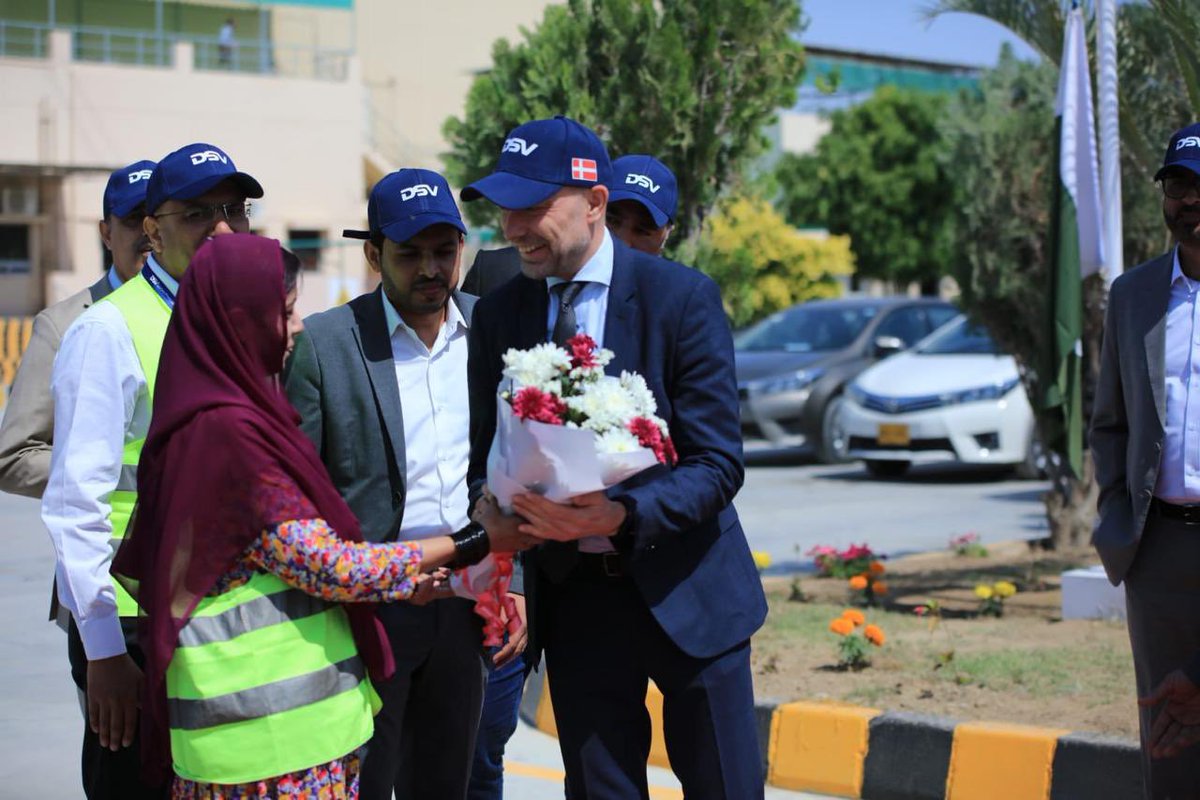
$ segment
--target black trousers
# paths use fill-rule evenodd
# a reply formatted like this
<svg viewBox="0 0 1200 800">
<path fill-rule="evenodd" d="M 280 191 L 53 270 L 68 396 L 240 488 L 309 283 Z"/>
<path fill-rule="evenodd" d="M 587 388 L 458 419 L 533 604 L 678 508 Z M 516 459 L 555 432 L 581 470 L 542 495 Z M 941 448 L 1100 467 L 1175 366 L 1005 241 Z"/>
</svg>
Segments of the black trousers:
<svg viewBox="0 0 1200 800">
<path fill-rule="evenodd" d="M 169 786 L 149 787 L 142 783 L 140 773 L 140 730 L 130 747 L 113 751 L 101 746 L 98 735 L 93 731 L 86 717 L 87 659 L 77 627 L 72 617 L 68 629 L 68 653 L 72 677 L 77 686 L 84 694 L 85 719 L 81 762 L 83 789 L 88 800 L 159 800 L 169 796 Z M 140 668 L 145 664 L 142 652 L 133 641 L 132 630 L 126 630 L 126 641 L 129 653 Z"/>
</svg>

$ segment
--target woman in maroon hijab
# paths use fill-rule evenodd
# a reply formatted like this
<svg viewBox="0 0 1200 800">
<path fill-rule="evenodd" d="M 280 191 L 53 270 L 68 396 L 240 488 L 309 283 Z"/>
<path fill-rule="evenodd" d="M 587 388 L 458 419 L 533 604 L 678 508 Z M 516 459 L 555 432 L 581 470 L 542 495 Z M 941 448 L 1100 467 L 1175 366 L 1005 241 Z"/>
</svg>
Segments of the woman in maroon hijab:
<svg viewBox="0 0 1200 800">
<path fill-rule="evenodd" d="M 278 375 L 301 325 L 295 312 L 297 263 L 287 268 L 279 243 L 246 233 L 212 238 L 199 249 L 184 277 L 162 350 L 151 425 L 138 470 L 139 504 L 131 531 L 113 563 L 113 573 L 130 588 L 143 612 L 138 637 L 147 657 L 141 733 L 144 768 L 161 776 L 174 767 L 174 798 L 357 798 L 358 751 L 370 737 L 378 700 L 365 673 L 380 679 L 392 672 L 391 653 L 371 604 L 433 594 L 428 572 L 442 565 L 460 567 L 478 560 L 491 548 L 511 551 L 523 537 L 503 521 L 492 503 L 480 503 L 476 522 L 456 534 L 413 542 L 363 544 L 357 521 L 331 483 L 314 447 L 298 429 L 298 418 L 279 388 Z"/>
</svg>

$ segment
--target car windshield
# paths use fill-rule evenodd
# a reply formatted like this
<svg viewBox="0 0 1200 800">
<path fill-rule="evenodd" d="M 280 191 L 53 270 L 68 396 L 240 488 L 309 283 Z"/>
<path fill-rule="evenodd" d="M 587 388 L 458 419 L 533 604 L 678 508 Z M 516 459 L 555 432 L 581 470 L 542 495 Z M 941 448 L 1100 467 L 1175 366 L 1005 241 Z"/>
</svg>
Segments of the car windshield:
<svg viewBox="0 0 1200 800">
<path fill-rule="evenodd" d="M 842 349 L 854 341 L 879 310 L 873 306 L 847 306 L 801 305 L 777 313 L 738 333 L 735 337 L 735 345 L 738 350 L 755 351 L 780 350 L 794 352 L 828 351 Z"/>
<path fill-rule="evenodd" d="M 914 352 L 927 355 L 976 354 L 1001 355 L 1001 351 L 984 327 L 970 321 L 965 317 L 959 317 L 944 326 L 916 345 Z"/>
</svg>

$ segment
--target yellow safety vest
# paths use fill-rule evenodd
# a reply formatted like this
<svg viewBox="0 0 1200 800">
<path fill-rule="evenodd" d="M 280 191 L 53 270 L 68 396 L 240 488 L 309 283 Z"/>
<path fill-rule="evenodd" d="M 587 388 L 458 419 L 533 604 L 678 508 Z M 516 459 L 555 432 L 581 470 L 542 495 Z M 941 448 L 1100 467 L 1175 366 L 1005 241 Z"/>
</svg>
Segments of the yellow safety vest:
<svg viewBox="0 0 1200 800">
<path fill-rule="evenodd" d="M 188 780 L 224 784 L 257 781 L 325 764 L 361 748 L 373 734 L 373 716 L 381 705 L 359 658 L 345 610 L 339 605 L 306 594 L 270 574 L 258 573 L 247 583 L 201 601 L 182 630 L 166 676 L 171 746 L 175 773 Z"/>
<path fill-rule="evenodd" d="M 116 306 L 130 331 L 135 349 L 146 380 L 149 401 L 152 405 L 159 358 L 172 310 L 142 275 L 139 274 L 98 302 L 109 302 Z M 114 555 L 126 533 L 137 498 L 137 470 L 141 452 L 145 442 L 145 437 L 125 442 L 120 474 L 116 488 L 110 496 L 111 550 Z M 118 582 L 114 582 L 119 617 L 138 617 L 138 607 L 135 600 Z"/>
</svg>

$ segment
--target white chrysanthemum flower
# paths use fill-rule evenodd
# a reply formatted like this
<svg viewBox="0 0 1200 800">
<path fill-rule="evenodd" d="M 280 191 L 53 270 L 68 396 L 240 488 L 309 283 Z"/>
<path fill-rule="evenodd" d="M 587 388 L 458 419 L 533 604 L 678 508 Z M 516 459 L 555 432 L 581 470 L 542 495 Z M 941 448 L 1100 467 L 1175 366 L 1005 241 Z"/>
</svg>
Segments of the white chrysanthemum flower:
<svg viewBox="0 0 1200 800">
<path fill-rule="evenodd" d="M 642 447 L 634 435 L 624 428 L 613 428 L 596 436 L 595 445 L 597 452 L 601 454 L 635 452 Z"/>
<path fill-rule="evenodd" d="M 503 356 L 505 367 L 502 375 L 522 386 L 534 386 L 547 391 L 561 392 L 557 379 L 561 374 L 570 370 L 570 357 L 564 350 L 551 343 L 543 343 L 527 350 L 509 349 Z M 555 382 L 555 388 L 548 387 L 551 380 Z"/>
<path fill-rule="evenodd" d="M 653 394 L 649 389 L 643 377 L 639 374 L 623 371 L 619 379 L 621 384 L 633 399 L 637 411 L 636 416 L 653 416 L 658 408 Z"/>
<path fill-rule="evenodd" d="M 597 381 L 604 376 L 603 367 L 598 366 L 596 367 L 577 367 L 570 370 L 569 376 L 572 381 L 579 383 L 589 383 Z"/>
<path fill-rule="evenodd" d="M 623 428 L 629 419 L 637 415 L 634 400 L 618 379 L 606 376 L 594 383 L 582 385 L 583 393 L 578 396 L 564 399 L 569 408 L 584 415 L 586 420 L 581 427 L 602 433 L 612 427 Z"/>
<path fill-rule="evenodd" d="M 593 355 L 598 366 L 602 368 L 611 362 L 614 357 L 613 351 L 603 348 L 598 348 Z"/>
</svg>

